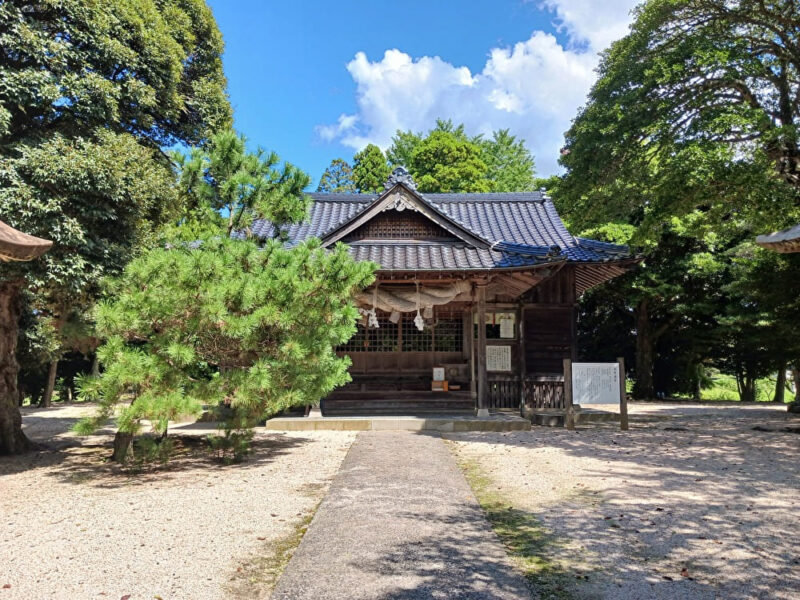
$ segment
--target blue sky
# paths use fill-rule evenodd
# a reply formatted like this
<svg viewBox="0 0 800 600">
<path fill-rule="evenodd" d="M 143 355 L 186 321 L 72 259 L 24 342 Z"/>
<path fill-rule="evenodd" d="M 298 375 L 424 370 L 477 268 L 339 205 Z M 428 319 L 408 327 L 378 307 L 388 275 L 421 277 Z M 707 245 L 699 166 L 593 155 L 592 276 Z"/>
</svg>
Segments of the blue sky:
<svg viewBox="0 0 800 600">
<path fill-rule="evenodd" d="M 226 43 L 224 62 L 237 127 L 252 143 L 270 149 L 309 172 L 315 182 L 333 157 L 351 158 L 355 151 L 370 141 L 385 148 L 395 129 L 427 130 L 438 116 L 465 123 L 470 134 L 485 133 L 506 126 L 530 145 L 542 176 L 555 172 L 560 138 L 592 83 L 597 51 L 624 33 L 633 0 L 464 0 L 460 2 L 429 1 L 342 1 L 334 3 L 311 0 L 279 3 L 250 0 L 209 0 Z"/>
</svg>

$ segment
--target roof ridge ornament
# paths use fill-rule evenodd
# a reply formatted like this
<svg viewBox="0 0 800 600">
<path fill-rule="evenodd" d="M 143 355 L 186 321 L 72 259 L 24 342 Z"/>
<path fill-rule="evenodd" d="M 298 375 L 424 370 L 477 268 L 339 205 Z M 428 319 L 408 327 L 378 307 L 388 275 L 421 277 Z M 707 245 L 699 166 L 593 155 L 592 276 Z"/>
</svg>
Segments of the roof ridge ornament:
<svg viewBox="0 0 800 600">
<path fill-rule="evenodd" d="M 398 184 L 402 184 L 412 190 L 416 191 L 416 184 L 408 170 L 404 166 L 399 166 L 394 169 L 385 183 L 384 187 L 387 191 Z"/>
</svg>

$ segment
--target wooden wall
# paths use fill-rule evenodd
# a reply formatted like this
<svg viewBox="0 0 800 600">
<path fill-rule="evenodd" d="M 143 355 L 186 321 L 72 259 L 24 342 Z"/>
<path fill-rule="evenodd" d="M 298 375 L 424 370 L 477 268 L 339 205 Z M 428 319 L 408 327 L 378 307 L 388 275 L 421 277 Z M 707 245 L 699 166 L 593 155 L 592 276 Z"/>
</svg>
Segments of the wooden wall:
<svg viewBox="0 0 800 600">
<path fill-rule="evenodd" d="M 562 374 L 564 358 L 577 358 L 577 317 L 575 287 L 575 274 L 572 267 L 566 266 L 551 278 L 543 282 L 534 288 L 523 298 L 522 321 L 524 344 L 524 365 L 526 376 Z"/>
</svg>

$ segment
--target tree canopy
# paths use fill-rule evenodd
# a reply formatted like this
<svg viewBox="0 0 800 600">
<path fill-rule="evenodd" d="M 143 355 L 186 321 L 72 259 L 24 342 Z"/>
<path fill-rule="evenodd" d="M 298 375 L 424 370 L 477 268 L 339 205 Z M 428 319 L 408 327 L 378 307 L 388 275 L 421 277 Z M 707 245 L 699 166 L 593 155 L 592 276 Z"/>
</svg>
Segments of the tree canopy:
<svg viewBox="0 0 800 600">
<path fill-rule="evenodd" d="M 354 181 L 354 170 L 343 158 L 337 158 L 332 160 L 321 177 L 317 188 L 317 192 L 333 193 L 354 193 L 358 187 Z"/>
<path fill-rule="evenodd" d="M 535 171 L 534 160 L 524 144 L 524 140 L 519 140 L 507 130 L 494 131 L 491 139 L 486 139 L 481 135 L 471 137 L 467 135 L 463 124 L 455 125 L 452 121 L 439 119 L 434 128 L 425 135 L 408 131 L 398 131 L 392 140 L 392 144 L 386 154 L 389 164 L 393 166 L 406 166 L 414 177 L 420 190 L 424 192 L 497 192 L 530 191 L 535 188 Z"/>
<path fill-rule="evenodd" d="M 483 159 L 487 166 L 486 176 L 493 192 L 512 192 L 533 191 L 535 187 L 535 165 L 534 160 L 523 141 L 510 134 L 508 129 L 494 131 L 491 139 L 485 140 L 481 139 L 479 143 L 481 147 Z"/>
<path fill-rule="evenodd" d="M 210 10 L 203 0 L 115 0 L 101 3 L 67 0 L 56 3 L 3 2 L 0 6 L 0 79 L 4 84 L 0 90 L 0 219 L 27 233 L 53 240 L 53 250 L 42 259 L 2 269 L 3 293 L 17 294 L 24 285 L 35 291 L 37 314 L 63 325 L 70 310 L 88 305 L 97 296 L 100 277 L 118 272 L 155 228 L 174 214 L 177 198 L 172 185 L 172 167 L 161 147 L 178 143 L 202 143 L 212 131 L 230 125 L 231 117 L 221 59 L 222 40 Z M 16 401 L 16 389 L 0 389 L 0 422 L 9 420 Z M 10 453 L 25 446 L 24 436 L 17 430 L 12 441 L 3 432 L 0 447 Z M 5 354 L 0 359 L 1 381 L 17 377 L 13 359 Z M 19 306 L 12 298 L 8 306 Z"/>
<path fill-rule="evenodd" d="M 200 208 L 211 209 L 210 217 L 219 214 L 226 215 L 225 231 L 229 235 L 235 230 L 248 230 L 255 218 L 264 218 L 275 225 L 274 236 L 279 236 L 284 225 L 301 221 L 306 215 L 310 200 L 303 192 L 310 182 L 308 175 L 288 162 L 278 169 L 279 157 L 275 152 L 268 153 L 260 149 L 253 152 L 247 152 L 245 138 L 232 130 L 223 130 L 211 136 L 205 148 L 192 148 L 187 157 L 178 153 L 174 156 L 179 166 L 179 188 L 189 210 Z"/>
<path fill-rule="evenodd" d="M 582 306 L 586 313 L 580 320 L 584 335 L 617 327 L 622 314 L 631 332 L 621 345 L 635 344 L 637 395 L 651 397 L 657 392 L 698 392 L 704 367 L 711 365 L 735 376 L 743 399 L 752 399 L 755 379 L 799 361 L 798 348 L 776 317 L 791 313 L 796 302 L 783 293 L 787 286 L 767 285 L 762 269 L 786 274 L 795 268 L 793 259 L 770 255 L 752 245 L 754 235 L 798 222 L 800 199 L 792 165 L 797 142 L 797 62 L 789 54 L 800 30 L 796 4 L 711 0 L 650 0 L 637 9 L 631 33 L 611 46 L 601 61 L 598 80 L 568 133 L 561 161 L 567 171 L 550 192 L 574 230 L 599 237 L 623 231 L 645 260 L 641 270 L 589 294 Z M 606 301 L 616 309 L 597 310 Z"/>
<path fill-rule="evenodd" d="M 384 155 L 380 148 L 373 144 L 368 144 L 364 149 L 354 155 L 353 179 L 357 190 L 361 193 L 379 193 L 383 191 L 384 185 L 388 178 L 390 173 L 390 168 Z"/>
<path fill-rule="evenodd" d="M 642 172 L 633 168 L 644 163 L 664 172 L 666 164 L 689 163 L 715 155 L 718 164 L 726 160 L 734 170 L 741 156 L 769 164 L 782 179 L 797 188 L 799 183 L 798 126 L 800 122 L 800 51 L 796 48 L 800 23 L 800 8 L 795 2 L 765 2 L 753 0 L 651 0 L 638 7 L 631 33 L 611 46 L 602 59 L 598 79 L 589 96 L 589 101 L 568 133 L 562 162 L 571 171 L 584 173 L 587 190 L 600 184 L 618 191 Z M 680 214 L 703 204 L 703 196 L 648 206 L 649 213 Z M 629 195 L 621 193 L 607 199 L 624 214 L 631 206 Z M 594 207 L 586 206 L 589 215 Z"/>
</svg>

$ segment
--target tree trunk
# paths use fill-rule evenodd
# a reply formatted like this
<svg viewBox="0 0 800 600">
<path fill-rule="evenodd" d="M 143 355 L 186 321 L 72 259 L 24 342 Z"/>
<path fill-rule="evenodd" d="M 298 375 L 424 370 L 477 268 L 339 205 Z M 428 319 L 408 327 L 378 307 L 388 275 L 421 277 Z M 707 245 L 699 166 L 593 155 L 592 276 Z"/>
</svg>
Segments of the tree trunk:
<svg viewBox="0 0 800 600">
<path fill-rule="evenodd" d="M 773 400 L 774 402 L 783 404 L 785 401 L 786 377 L 786 363 L 781 364 L 777 374 L 777 378 L 776 382 L 775 393 Z"/>
<path fill-rule="evenodd" d="M 742 381 L 740 387 L 740 401 L 745 402 L 756 402 L 756 379 L 745 373 L 742 377 Z"/>
<path fill-rule="evenodd" d="M 18 280 L 0 283 L 0 454 L 17 454 L 29 449 L 33 446 L 22 431 L 22 421 L 19 409 L 17 382 L 19 367 L 16 357 L 20 311 L 20 293 L 22 282 Z"/>
<path fill-rule="evenodd" d="M 49 363 L 49 368 L 47 382 L 43 397 L 40 406 L 47 408 L 51 407 L 57 372 L 58 363 L 58 359 L 54 359 Z"/>
<path fill-rule="evenodd" d="M 112 460 L 119 463 L 123 463 L 132 444 L 133 438 L 133 434 L 119 431 L 117 431 L 114 438 Z"/>
<path fill-rule="evenodd" d="M 800 367 L 796 366 L 792 369 L 793 382 L 794 384 L 794 401 L 800 404 Z"/>
<path fill-rule="evenodd" d="M 99 359 L 95 351 L 91 368 L 91 375 L 94 377 L 98 377 L 100 374 Z"/>
<path fill-rule="evenodd" d="M 639 302 L 636 311 L 636 363 L 635 367 L 636 375 L 634 394 L 636 398 L 649 399 L 655 397 L 653 373 L 655 352 L 655 342 L 648 312 L 648 300 L 645 298 Z"/>
</svg>

